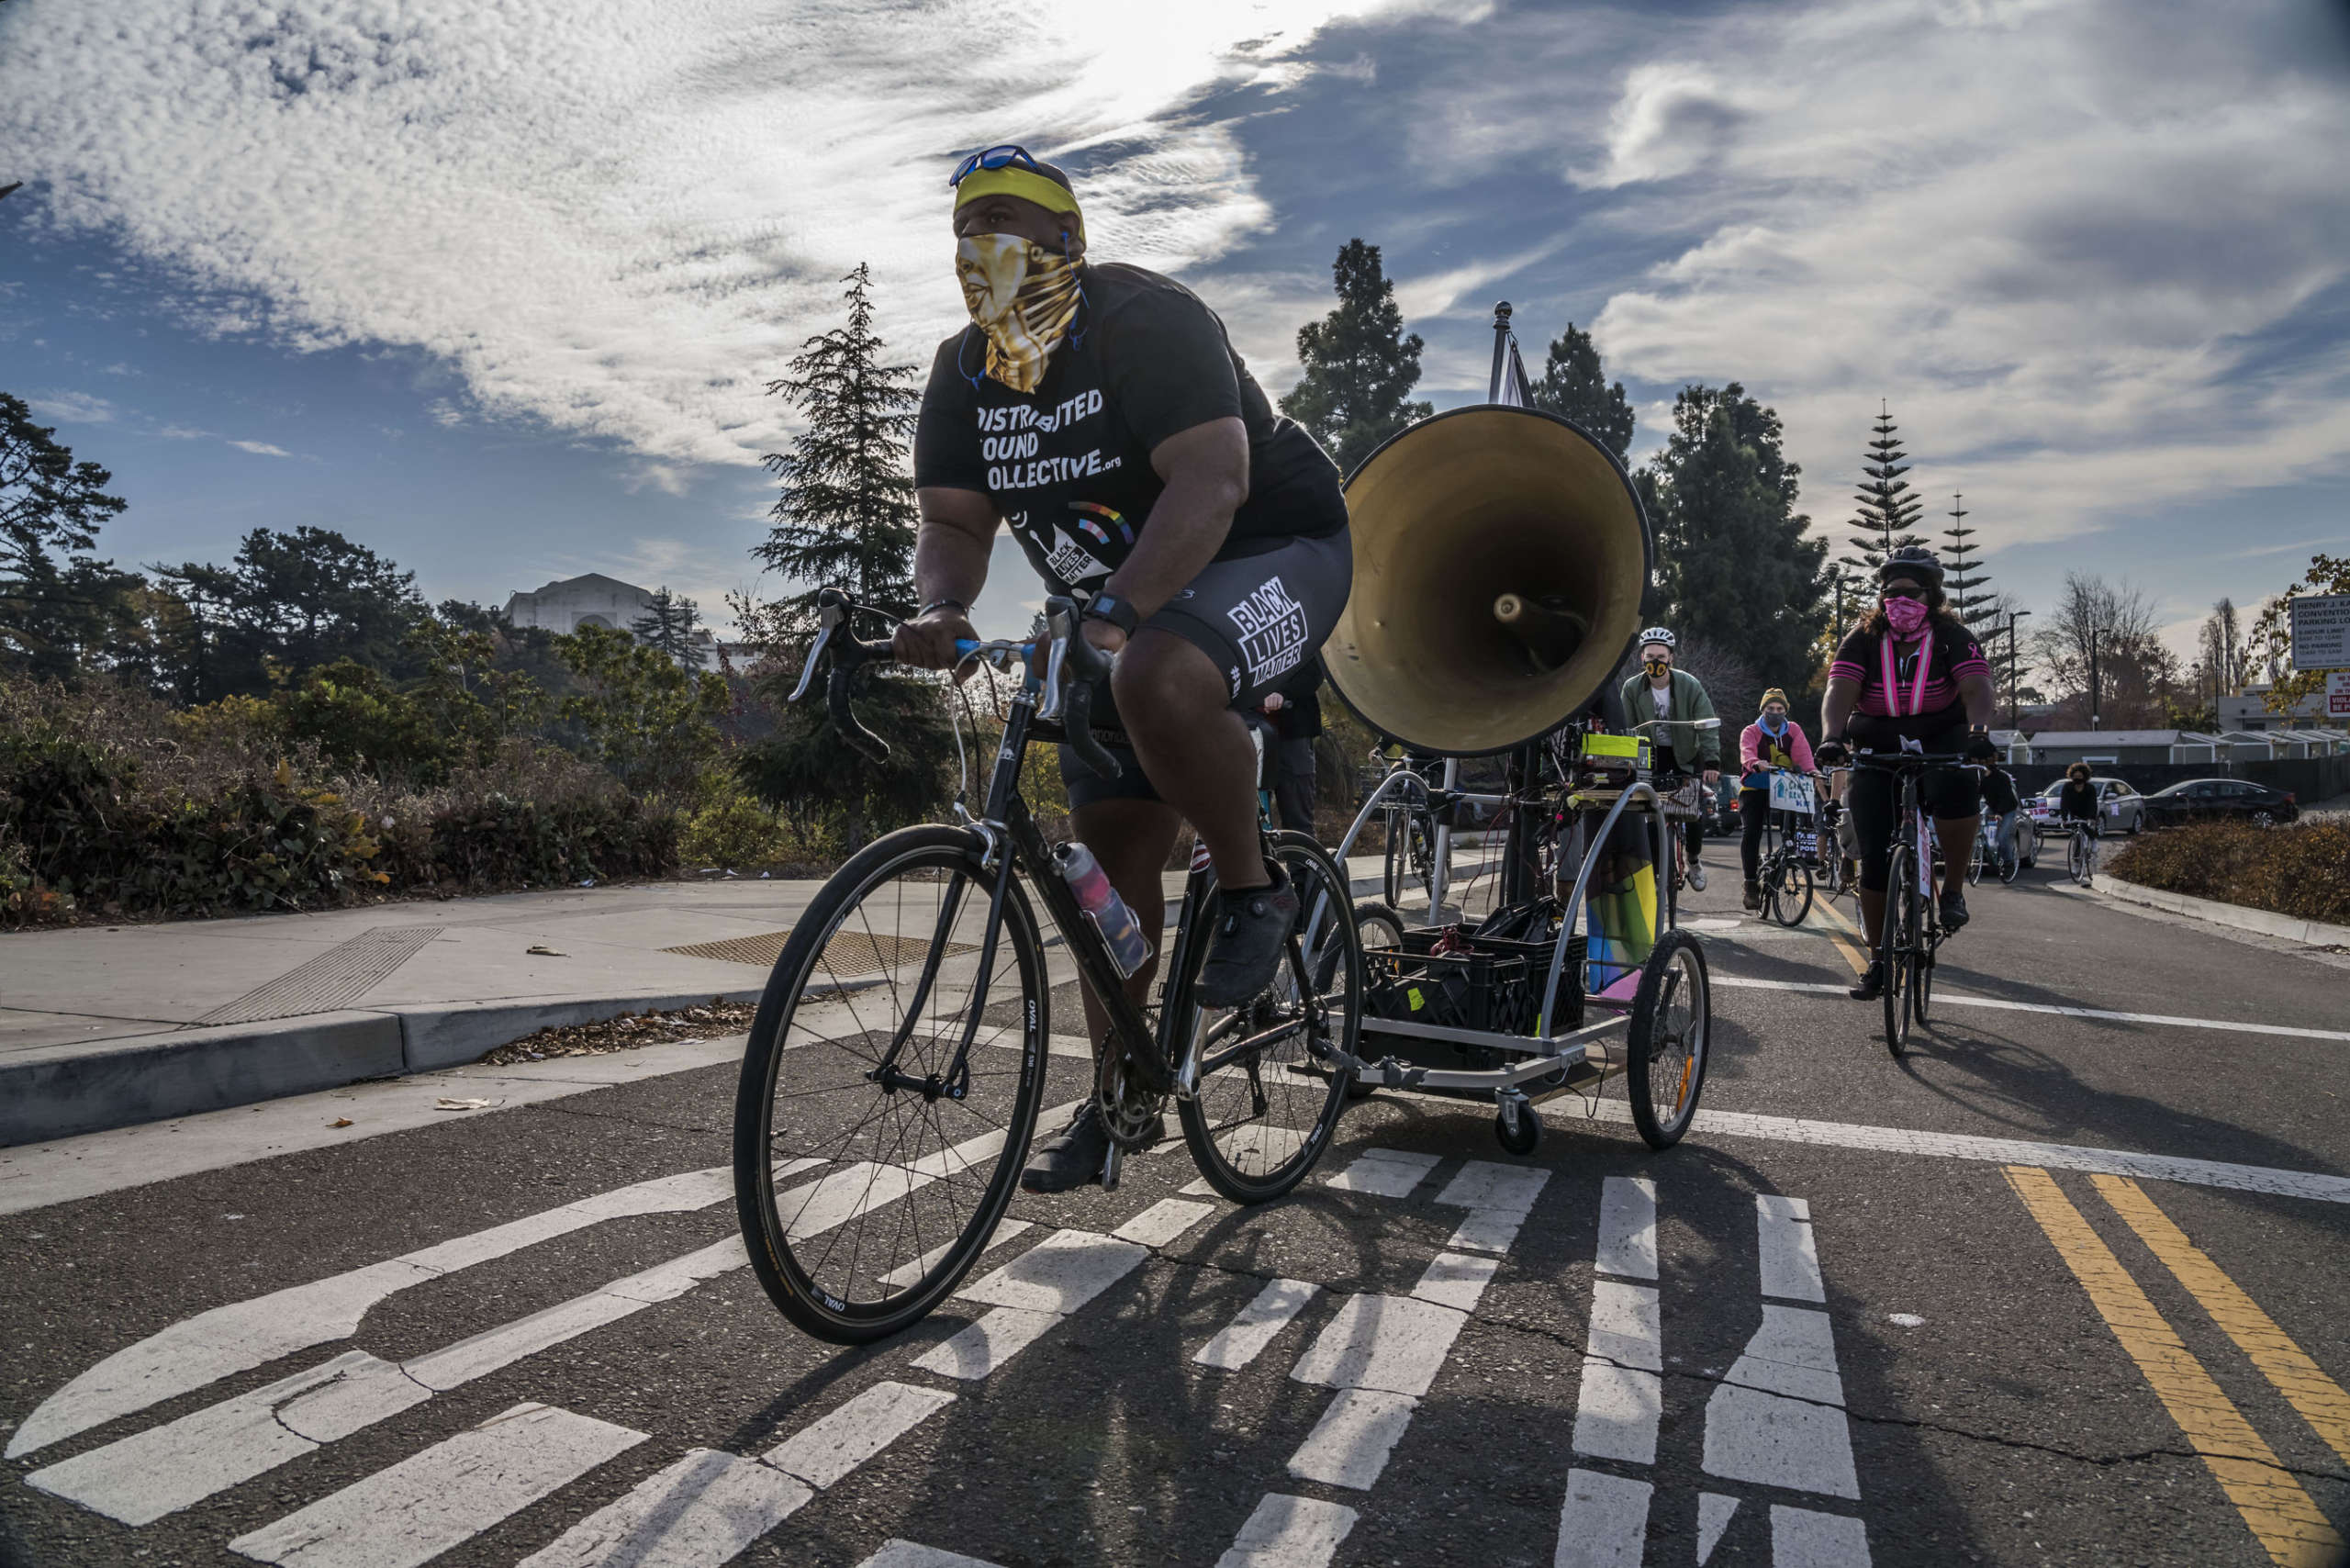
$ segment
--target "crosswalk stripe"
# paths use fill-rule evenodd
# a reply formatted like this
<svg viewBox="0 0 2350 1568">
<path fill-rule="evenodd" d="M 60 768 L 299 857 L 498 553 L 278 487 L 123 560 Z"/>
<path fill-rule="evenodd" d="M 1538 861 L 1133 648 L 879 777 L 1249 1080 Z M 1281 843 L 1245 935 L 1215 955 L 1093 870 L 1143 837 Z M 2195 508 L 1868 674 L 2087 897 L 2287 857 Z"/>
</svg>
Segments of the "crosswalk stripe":
<svg viewBox="0 0 2350 1568">
<path fill-rule="evenodd" d="M 983 1380 L 1064 1319 L 1061 1314 L 998 1306 L 958 1331 L 912 1363 L 916 1369 L 967 1381 Z"/>
<path fill-rule="evenodd" d="M 860 1563 L 858 1568 L 996 1568 L 995 1564 L 979 1559 L 901 1540 L 890 1540 L 876 1554 Z"/>
<path fill-rule="evenodd" d="M 1470 1159 L 1436 1200 L 1438 1204 L 1469 1208 L 1470 1212 L 1447 1243 L 1450 1248 L 1495 1252 L 1506 1252 L 1551 1173 L 1545 1169 Z"/>
<path fill-rule="evenodd" d="M 1867 1546 L 1865 1526 L 1859 1518 L 1827 1514 L 1775 1504 L 1770 1507 L 1774 1568 L 1871 1568 L 1872 1559 Z"/>
<path fill-rule="evenodd" d="M 1266 1495 L 1244 1523 L 1232 1546 L 1219 1557 L 1214 1568 L 1323 1568 L 1360 1518 L 1354 1509 L 1323 1500 L 1275 1494 Z"/>
<path fill-rule="evenodd" d="M 1656 1191 L 1652 1179 L 1608 1177 L 1603 1182 L 1595 1266 L 1599 1271 L 1630 1279 L 1657 1280 Z"/>
<path fill-rule="evenodd" d="M 909 1287 L 917 1282 L 957 1245 L 957 1240 L 951 1239 L 923 1254 L 914 1260 L 878 1277 L 878 1282 L 899 1288 Z M 1032 1222 L 1006 1219 L 998 1224 L 982 1250 L 982 1254 L 1014 1238 L 1033 1227 Z"/>
<path fill-rule="evenodd" d="M 1755 1197 L 1761 1271 L 1761 1294 L 1822 1304 L 1827 1300 L 1809 1218 L 1808 1204 L 1805 1199 L 1761 1193 Z"/>
<path fill-rule="evenodd" d="M 958 1293 L 960 1298 L 981 1304 L 1065 1316 L 1075 1311 L 1142 1263 L 1149 1249 L 1139 1244 L 1082 1230 L 1062 1229 Z"/>
<path fill-rule="evenodd" d="M 1571 1443 L 1575 1453 L 1646 1465 L 1654 1462 L 1662 1401 L 1661 1322 L 1657 1290 L 1600 1279 L 1595 1282 L 1589 1332 Z"/>
<path fill-rule="evenodd" d="M 646 1439 L 646 1434 L 546 1406 L 527 1402 L 230 1542 L 231 1551 L 284 1568 L 411 1568 L 446 1551 Z"/>
<path fill-rule="evenodd" d="M 2350 1042 L 2350 1031 L 2315 1027 L 2263 1024 L 2210 1016 L 2149 1014 L 2052 1003 L 2028 1002 L 1949 991 L 1937 986 L 1931 996 L 1935 1003 L 2080 1018 L 2097 1021 L 2152 1025 L 2212 1031 L 2249 1033 L 2278 1036 Z M 1841 983 L 1800 981 L 1718 975 L 1712 976 L 1712 983 L 1718 987 L 1843 994 L 1848 989 Z"/>
<path fill-rule="evenodd" d="M 1440 1253 L 1428 1266 L 1410 1294 L 1416 1299 L 1431 1302 L 1466 1313 L 1475 1309 L 1502 1260 L 1494 1256 L 1445 1252 Z"/>
<path fill-rule="evenodd" d="M 809 1501 L 814 1493 L 800 1481 L 761 1462 L 718 1450 L 698 1448 L 617 1500 L 577 1523 L 556 1540 L 522 1562 L 518 1568 L 713 1568 L 733 1559 Z"/>
<path fill-rule="evenodd" d="M 1411 1396 L 1369 1389 L 1343 1388 L 1287 1464 L 1291 1473 L 1300 1479 L 1358 1490 L 1368 1490 L 1374 1484 L 1411 1419 L 1419 1401 Z"/>
<path fill-rule="evenodd" d="M 1320 1288 L 1309 1282 L 1278 1278 L 1269 1282 L 1234 1319 L 1209 1339 L 1192 1358 L 1194 1363 L 1227 1371 L 1237 1371 L 1251 1363 L 1313 1299 Z"/>
<path fill-rule="evenodd" d="M 1441 1162 L 1439 1155 L 1373 1148 L 1363 1151 L 1346 1170 L 1331 1177 L 1324 1184 L 1328 1190 L 1361 1193 L 1397 1199 L 1406 1196 Z"/>
<path fill-rule="evenodd" d="M 1571 1470 L 1552 1568 L 1640 1568 L 1653 1485 L 1650 1483 L 1578 1468 Z"/>
<path fill-rule="evenodd" d="M 1339 1388 L 1368 1388 L 1418 1397 L 1427 1392 L 1467 1318 L 1464 1312 L 1408 1297 L 1360 1294 L 1348 1296 L 1290 1372 L 1294 1381 Z"/>
<path fill-rule="evenodd" d="M 1701 1493 L 1698 1499 L 1698 1526 L 1695 1562 L 1703 1568 L 1726 1530 L 1739 1506 L 1740 1499 L 1726 1494 Z"/>
<path fill-rule="evenodd" d="M 1824 1312 L 1763 1304 L 1763 1321 L 1707 1404 L 1703 1468 L 1710 1475 L 1855 1500 L 1860 1495 L 1829 1317 Z"/>
<path fill-rule="evenodd" d="M 1115 1238 L 1155 1249 L 1163 1247 L 1175 1240 L 1213 1210 L 1214 1205 L 1174 1198 L 1162 1200 L 1116 1228 L 1112 1234 Z"/>
<path fill-rule="evenodd" d="M 865 1391 L 764 1454 L 764 1462 L 822 1489 L 833 1485 L 918 1424 L 957 1400 L 952 1393 L 885 1380 Z"/>
</svg>

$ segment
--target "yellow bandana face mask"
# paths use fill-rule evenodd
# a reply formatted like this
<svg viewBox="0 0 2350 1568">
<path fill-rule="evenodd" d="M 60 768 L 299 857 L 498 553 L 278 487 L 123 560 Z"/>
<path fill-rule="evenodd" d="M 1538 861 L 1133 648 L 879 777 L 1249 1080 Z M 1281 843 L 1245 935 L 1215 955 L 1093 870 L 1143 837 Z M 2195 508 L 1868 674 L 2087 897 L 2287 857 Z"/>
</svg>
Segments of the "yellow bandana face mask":
<svg viewBox="0 0 2350 1568">
<path fill-rule="evenodd" d="M 1016 391 L 1031 394 L 1039 385 L 1051 354 L 1067 337 L 1080 299 L 1075 263 L 1016 235 L 983 234 L 959 239 L 957 250 L 957 271 L 969 314 L 987 337 L 986 374 Z"/>
</svg>

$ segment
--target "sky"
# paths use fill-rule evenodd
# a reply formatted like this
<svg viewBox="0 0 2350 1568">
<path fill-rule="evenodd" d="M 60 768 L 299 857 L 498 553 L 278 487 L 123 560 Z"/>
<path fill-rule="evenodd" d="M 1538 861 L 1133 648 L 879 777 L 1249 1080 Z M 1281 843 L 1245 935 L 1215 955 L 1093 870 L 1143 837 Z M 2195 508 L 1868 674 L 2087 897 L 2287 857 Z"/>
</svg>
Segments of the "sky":
<svg viewBox="0 0 2350 1568">
<path fill-rule="evenodd" d="M 1257 376 L 1277 396 L 1296 377 L 1295 330 L 1330 307 L 1330 257 L 1351 236 L 1381 245 L 1439 409 L 1483 398 L 1494 301 L 1509 298 L 1530 362 L 1569 320 L 1586 326 L 1637 403 L 1636 463 L 1660 444 L 1678 386 L 1737 381 L 1780 413 L 1814 523 L 1842 550 L 1871 421 L 1889 406 L 1935 530 L 1960 491 L 1996 587 L 2044 611 L 2068 570 L 2138 585 L 2183 654 L 2212 600 L 2280 592 L 2316 550 L 2350 551 L 2350 13 L 2341 0 L 1783 0 L 1614 6 L 1475 0 L 1195 0 L 1147 8 L 1081 0 L 601 0 L 588 7 L 526 0 L 18 0 L 0 5 L 0 183 L 27 182 L 0 206 L 0 378 L 131 502 L 100 545 L 126 565 L 227 559 L 250 528 L 333 527 L 413 569 L 427 598 L 489 601 L 590 569 L 690 595 L 721 617 L 727 591 L 775 592 L 752 556 L 775 494 L 760 458 L 791 441 L 791 410 L 767 389 L 800 342 L 837 322 L 842 274 L 867 262 L 890 356 L 919 365 L 960 320 L 945 177 L 960 151 L 1013 140 L 1073 171 L 1094 254 L 1173 273 L 1220 311 Z M 981 629 L 1013 631 L 1039 591 L 1002 542 Z"/>
</svg>

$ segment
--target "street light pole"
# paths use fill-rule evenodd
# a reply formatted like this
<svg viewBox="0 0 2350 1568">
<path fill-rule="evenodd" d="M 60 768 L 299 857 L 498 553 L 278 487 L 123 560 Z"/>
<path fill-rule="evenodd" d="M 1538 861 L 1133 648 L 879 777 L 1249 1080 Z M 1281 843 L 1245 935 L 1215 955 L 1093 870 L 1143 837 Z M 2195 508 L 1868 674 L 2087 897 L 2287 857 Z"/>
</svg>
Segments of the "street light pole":
<svg viewBox="0 0 2350 1568">
<path fill-rule="evenodd" d="M 2010 610 L 2008 618 L 2007 632 L 2009 643 L 2009 729 L 2014 732 L 2019 722 L 2019 650 L 2017 621 L 2032 613 L 2027 610 Z"/>
<path fill-rule="evenodd" d="M 2092 626 L 2088 633 L 2089 685 L 2089 707 L 2090 727 L 2093 732 L 2100 729 L 2100 685 L 2098 655 L 2101 628 Z"/>
</svg>

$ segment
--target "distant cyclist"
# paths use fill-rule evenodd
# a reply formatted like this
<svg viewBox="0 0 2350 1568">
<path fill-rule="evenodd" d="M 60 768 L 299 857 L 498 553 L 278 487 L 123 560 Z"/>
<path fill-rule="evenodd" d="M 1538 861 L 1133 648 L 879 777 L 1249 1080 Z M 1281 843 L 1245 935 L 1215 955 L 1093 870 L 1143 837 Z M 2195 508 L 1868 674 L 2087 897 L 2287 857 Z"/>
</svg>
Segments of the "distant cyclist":
<svg viewBox="0 0 2350 1568">
<path fill-rule="evenodd" d="M 1980 783 L 1981 801 L 1993 813 L 1997 825 L 1994 850 L 2003 859 L 2019 853 L 2015 842 L 2020 813 L 2020 801 L 2012 777 L 1995 760 L 1988 765 Z"/>
<path fill-rule="evenodd" d="M 1977 641 L 1946 606 L 1941 565 L 1928 549 L 1913 546 L 1894 550 L 1878 570 L 1880 604 L 1843 642 L 1831 664 L 1823 708 L 1821 761 L 1843 762 L 1852 748 L 1889 754 L 1909 745 L 1929 754 L 1961 754 L 1986 762 L 1997 757 L 1987 734 L 1997 694 Z M 1946 766 L 1925 773 L 1921 795 L 1945 866 L 1940 910 L 1943 930 L 1955 933 L 1970 918 L 1964 897 L 1964 878 L 1979 823 L 1978 786 L 1972 773 Z M 1898 797 L 1896 775 L 1878 769 L 1855 769 L 1845 796 L 1862 861 L 1859 892 L 1865 932 L 1873 945 L 1881 933 Z M 1883 962 L 1874 958 L 1850 995 L 1863 1002 L 1880 996 L 1886 982 Z"/>
<path fill-rule="evenodd" d="M 2075 762 L 2068 767 L 2065 782 L 2059 792 L 2056 815 L 2066 826 L 2086 826 L 2094 838 L 2099 832 L 2099 800 L 2089 766 L 2085 762 Z"/>
<path fill-rule="evenodd" d="M 1800 726 L 1789 720 L 1789 702 L 1784 690 L 1774 687 L 1762 694 L 1760 718 L 1743 731 L 1740 739 L 1741 773 L 1739 803 L 1742 830 L 1740 852 L 1744 878 L 1743 906 L 1749 912 L 1762 908 L 1759 874 L 1761 847 L 1770 812 L 1770 772 L 1774 769 L 1792 769 L 1807 776 L 1816 771 L 1812 750 Z"/>
<path fill-rule="evenodd" d="M 1718 727 L 1697 728 L 1692 721 L 1715 717 L 1715 710 L 1703 686 L 1694 675 L 1673 667 L 1677 638 L 1668 628 L 1653 627 L 1639 633 L 1641 668 L 1624 682 L 1620 693 L 1630 726 L 1666 721 L 1640 733 L 1652 736 L 1652 771 L 1658 778 L 1672 773 L 1700 775 L 1709 791 L 1719 780 L 1720 745 Z M 1684 823 L 1685 874 L 1690 886 L 1701 891 L 1707 886 L 1701 860 L 1703 814 Z"/>
</svg>

